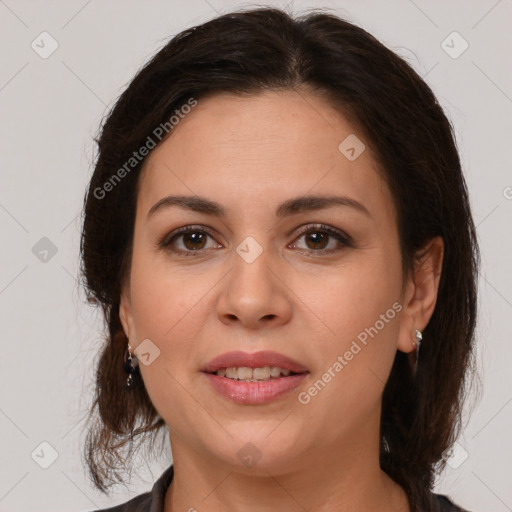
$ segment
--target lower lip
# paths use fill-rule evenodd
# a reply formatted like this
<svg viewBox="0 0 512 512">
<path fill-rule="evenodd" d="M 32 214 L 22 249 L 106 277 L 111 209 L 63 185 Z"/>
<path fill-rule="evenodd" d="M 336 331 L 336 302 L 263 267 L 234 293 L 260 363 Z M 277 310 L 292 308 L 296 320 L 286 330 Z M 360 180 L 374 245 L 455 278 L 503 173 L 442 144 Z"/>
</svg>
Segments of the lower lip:
<svg viewBox="0 0 512 512">
<path fill-rule="evenodd" d="M 309 373 L 309 372 L 298 374 L 260 382 L 252 382 L 238 381 L 209 373 L 205 374 L 213 388 L 222 395 L 232 400 L 237 403 L 246 405 L 255 404 L 264 404 L 272 401 L 298 387 Z"/>
</svg>

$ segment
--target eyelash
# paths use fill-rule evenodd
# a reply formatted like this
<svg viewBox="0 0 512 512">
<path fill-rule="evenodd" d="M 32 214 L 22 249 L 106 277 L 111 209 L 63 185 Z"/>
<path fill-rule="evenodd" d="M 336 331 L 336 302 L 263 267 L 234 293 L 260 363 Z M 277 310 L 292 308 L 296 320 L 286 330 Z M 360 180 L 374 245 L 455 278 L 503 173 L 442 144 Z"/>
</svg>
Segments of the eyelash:
<svg viewBox="0 0 512 512">
<path fill-rule="evenodd" d="M 195 257 L 207 249 L 201 249 L 194 251 L 185 251 L 172 247 L 172 243 L 181 235 L 191 233 L 205 233 L 214 239 L 213 233 L 208 229 L 203 226 L 187 226 L 177 230 L 169 235 L 165 235 L 158 240 L 157 246 L 162 249 L 167 249 L 179 255 L 186 257 Z M 339 241 L 344 247 L 352 247 L 352 241 L 350 237 L 341 231 L 323 224 L 307 225 L 297 236 L 296 240 L 306 234 L 321 232 L 333 237 Z M 341 250 L 341 248 L 335 249 L 301 250 L 310 254 L 319 253 L 330 254 Z"/>
</svg>

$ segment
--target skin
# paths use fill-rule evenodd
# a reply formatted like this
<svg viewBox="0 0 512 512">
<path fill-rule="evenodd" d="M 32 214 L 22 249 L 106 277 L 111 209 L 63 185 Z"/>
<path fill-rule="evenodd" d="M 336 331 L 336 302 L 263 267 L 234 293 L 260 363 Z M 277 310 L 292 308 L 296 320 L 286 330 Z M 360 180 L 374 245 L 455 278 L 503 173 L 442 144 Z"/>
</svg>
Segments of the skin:
<svg viewBox="0 0 512 512">
<path fill-rule="evenodd" d="M 405 492 L 379 468 L 379 426 L 382 393 L 397 350 L 412 353 L 415 329 L 425 328 L 434 310 L 442 260 L 442 240 L 434 239 L 410 276 L 403 276 L 395 207 L 389 190 L 381 177 L 369 144 L 355 161 L 349 161 L 337 147 L 351 133 L 364 142 L 364 136 L 324 100 L 306 91 L 279 91 L 244 97 L 221 93 L 201 100 L 174 128 L 172 134 L 148 156 L 142 172 L 136 212 L 132 266 L 121 299 L 120 318 L 133 350 L 147 338 L 160 350 L 160 355 L 148 366 L 140 364 L 143 380 L 152 402 L 169 427 L 175 475 L 165 499 L 165 512 L 194 510 L 225 511 L 410 511 Z M 272 349 L 295 359 L 310 371 L 300 388 L 264 405 L 240 405 L 216 393 L 199 369 L 218 354 L 233 350 L 254 351 Z M 353 358 L 307 405 L 299 402 L 296 394 L 309 389 L 350 347 L 360 333 L 378 321 L 396 302 L 402 309 Z M 315 211 L 299 212 L 280 220 L 274 213 L 280 202 L 303 195 L 344 195 L 364 205 L 368 215 L 351 206 L 333 206 Z M 224 219 L 174 206 L 160 209 L 147 219 L 148 210 L 163 197 L 170 195 L 201 196 L 219 203 L 228 211 Z M 201 242 L 180 235 L 166 248 L 158 247 L 158 239 L 190 224 L 212 230 Z M 260 257 L 248 264 L 235 250 L 250 235 L 263 248 Z M 236 454 L 250 441 L 262 455 L 255 465 L 248 468 Z M 353 242 L 347 246 L 313 225 L 320 222 L 348 234 Z M 317 239 L 299 232 L 310 225 Z M 187 257 L 171 251 L 172 247 L 195 254 Z"/>
</svg>

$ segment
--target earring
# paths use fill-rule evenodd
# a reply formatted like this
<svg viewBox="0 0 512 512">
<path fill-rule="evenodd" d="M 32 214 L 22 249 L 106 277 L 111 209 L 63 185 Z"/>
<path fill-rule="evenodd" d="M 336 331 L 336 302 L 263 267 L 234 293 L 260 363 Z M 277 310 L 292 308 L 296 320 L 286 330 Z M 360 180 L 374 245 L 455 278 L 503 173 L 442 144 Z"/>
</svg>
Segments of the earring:
<svg viewBox="0 0 512 512">
<path fill-rule="evenodd" d="M 129 389 L 133 388 L 135 384 L 135 379 L 134 381 L 133 375 L 136 370 L 137 365 L 138 367 L 138 362 L 135 356 L 132 357 L 130 344 L 128 342 L 128 346 L 124 356 L 124 367 L 123 365 L 124 370 L 128 375 L 126 382 L 126 388 Z"/>
<path fill-rule="evenodd" d="M 414 348 L 418 351 L 419 351 L 420 345 L 422 341 L 423 335 L 422 337 L 422 332 L 416 329 L 415 332 L 415 341 L 413 341 Z"/>
<path fill-rule="evenodd" d="M 416 350 L 416 359 L 414 368 L 414 372 L 416 375 L 418 365 L 419 355 L 420 348 L 423 337 L 422 332 L 416 329 L 415 332 L 415 340 L 413 341 L 413 345 Z"/>
</svg>

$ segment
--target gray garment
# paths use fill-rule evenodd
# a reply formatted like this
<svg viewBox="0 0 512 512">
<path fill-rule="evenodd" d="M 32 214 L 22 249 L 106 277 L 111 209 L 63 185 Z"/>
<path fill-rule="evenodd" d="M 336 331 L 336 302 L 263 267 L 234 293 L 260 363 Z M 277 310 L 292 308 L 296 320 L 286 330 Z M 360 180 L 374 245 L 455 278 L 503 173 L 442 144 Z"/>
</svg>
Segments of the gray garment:
<svg viewBox="0 0 512 512">
<path fill-rule="evenodd" d="M 173 478 L 174 472 L 174 468 L 173 465 L 167 468 L 154 484 L 151 491 L 141 494 L 122 504 L 110 508 L 93 511 L 96 512 L 164 512 L 165 494 Z"/>
<path fill-rule="evenodd" d="M 166 492 L 173 478 L 174 472 L 174 468 L 172 464 L 164 472 L 155 483 L 151 491 L 141 494 L 122 504 L 110 508 L 93 511 L 96 512 L 164 512 L 164 505 Z M 446 496 L 431 493 L 432 505 L 429 510 L 421 511 L 422 512 L 469 512 L 457 506 Z"/>
</svg>

